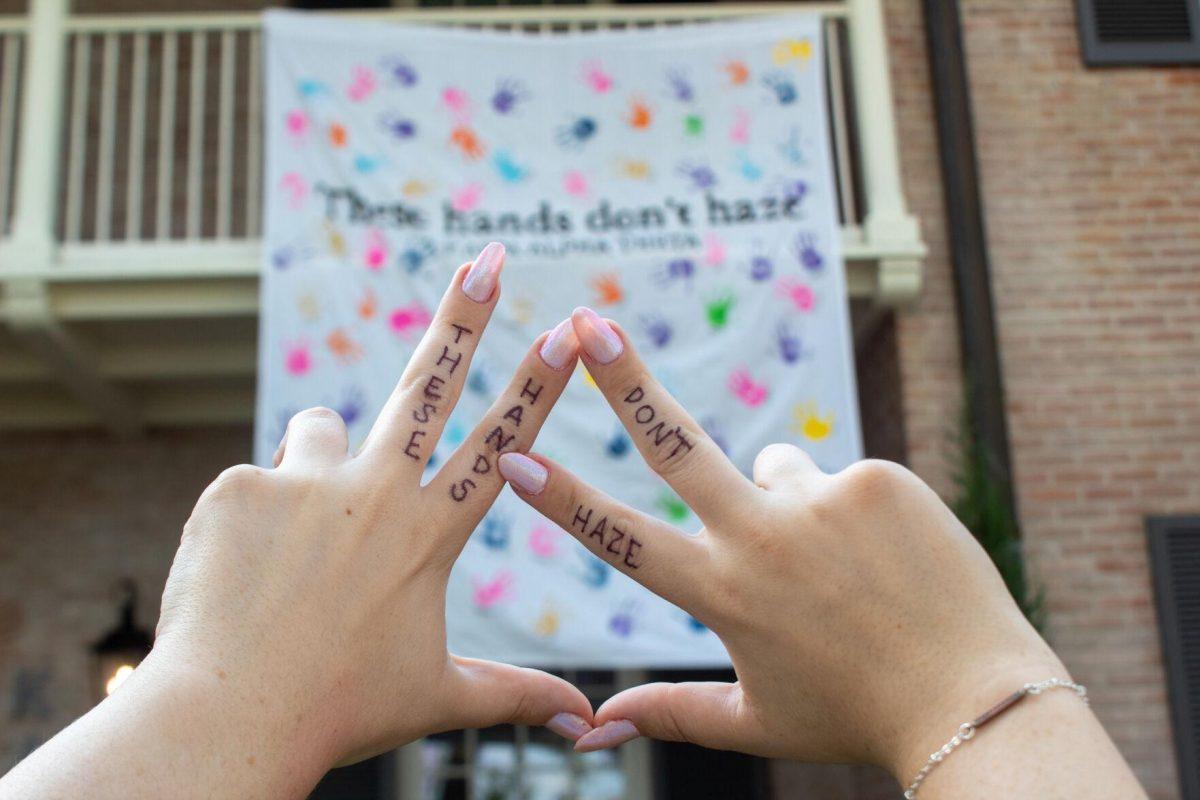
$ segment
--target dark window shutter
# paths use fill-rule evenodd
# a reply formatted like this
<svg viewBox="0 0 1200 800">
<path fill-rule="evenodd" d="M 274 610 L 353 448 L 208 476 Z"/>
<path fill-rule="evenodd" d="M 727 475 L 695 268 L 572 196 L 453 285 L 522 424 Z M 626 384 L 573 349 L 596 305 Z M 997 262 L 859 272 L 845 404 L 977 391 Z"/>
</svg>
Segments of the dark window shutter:
<svg viewBox="0 0 1200 800">
<path fill-rule="evenodd" d="M 1147 521 L 1150 557 L 1157 605 L 1183 798 L 1200 798 L 1200 516 L 1189 517 L 1151 517 Z"/>
<path fill-rule="evenodd" d="M 1082 50 L 1085 63 L 1091 66 L 1112 66 L 1142 64 L 1175 64 L 1200 63 L 1200 0 L 1076 0 Z"/>
</svg>

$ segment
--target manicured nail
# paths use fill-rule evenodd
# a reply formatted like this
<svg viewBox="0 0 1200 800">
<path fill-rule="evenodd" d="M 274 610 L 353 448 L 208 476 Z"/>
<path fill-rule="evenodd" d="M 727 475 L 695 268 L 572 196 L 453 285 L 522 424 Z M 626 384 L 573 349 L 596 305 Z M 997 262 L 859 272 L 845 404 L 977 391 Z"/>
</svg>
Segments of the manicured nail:
<svg viewBox="0 0 1200 800">
<path fill-rule="evenodd" d="M 462 283 L 463 292 L 474 301 L 484 303 L 490 299 L 495 289 L 500 271 L 503 265 L 505 256 L 505 248 L 500 242 L 492 242 L 485 246 L 473 263 Z"/>
<path fill-rule="evenodd" d="M 551 332 L 544 342 L 539 352 L 543 361 L 553 369 L 560 370 L 576 359 L 578 341 L 575 335 L 571 319 L 568 318 L 559 323 Z"/>
<path fill-rule="evenodd" d="M 566 712 L 557 714 L 545 723 L 545 727 L 555 733 L 571 741 L 575 741 L 593 729 L 584 719 L 577 715 Z"/>
<path fill-rule="evenodd" d="M 614 747 L 625 743 L 640 736 L 640 733 L 630 720 L 615 720 L 604 724 L 583 735 L 576 741 L 575 750 L 579 752 L 589 752 Z"/>
<path fill-rule="evenodd" d="M 545 487 L 548 479 L 548 471 L 542 464 L 520 453 L 506 453 L 499 458 L 499 471 L 504 478 L 518 488 L 527 493 L 536 495 L 541 493 Z"/>
<path fill-rule="evenodd" d="M 623 353 L 623 343 L 611 326 L 589 308 L 580 307 L 575 309 L 572 316 L 580 342 L 588 355 L 602 364 L 608 364 Z"/>
</svg>

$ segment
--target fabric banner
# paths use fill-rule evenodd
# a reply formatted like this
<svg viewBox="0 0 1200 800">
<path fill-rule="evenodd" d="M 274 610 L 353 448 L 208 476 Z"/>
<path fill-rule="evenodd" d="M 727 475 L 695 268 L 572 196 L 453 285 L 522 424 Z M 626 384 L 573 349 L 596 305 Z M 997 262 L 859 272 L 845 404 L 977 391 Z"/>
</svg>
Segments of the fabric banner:
<svg viewBox="0 0 1200 800">
<path fill-rule="evenodd" d="M 828 471 L 861 457 L 852 349 L 829 145 L 820 19 L 805 15 L 651 30 L 542 35 L 392 25 L 274 12 L 266 16 L 267 175 L 256 460 L 267 465 L 292 413 L 317 404 L 340 410 L 355 446 L 365 435 L 420 338 L 453 271 L 492 239 L 509 250 L 499 305 L 471 367 L 466 390 L 437 447 L 429 475 L 459 445 L 505 384 L 532 340 L 583 304 L 622 323 L 655 374 L 747 474 L 758 450 L 776 440 L 800 444 Z M 450 647 L 459 654 L 547 666 L 709 666 L 729 663 L 720 641 L 697 620 L 646 591 L 520 502 L 507 488 L 469 541 L 451 577 L 447 610 Z M 686 505 L 648 468 L 581 366 L 534 447 L 607 492 L 690 532 L 701 526 Z"/>
</svg>

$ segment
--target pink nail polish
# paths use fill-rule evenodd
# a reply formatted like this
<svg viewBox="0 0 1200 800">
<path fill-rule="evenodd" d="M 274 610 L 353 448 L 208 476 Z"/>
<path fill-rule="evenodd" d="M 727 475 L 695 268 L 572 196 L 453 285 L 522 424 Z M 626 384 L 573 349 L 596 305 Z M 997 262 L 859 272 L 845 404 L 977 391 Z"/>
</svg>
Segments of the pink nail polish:
<svg viewBox="0 0 1200 800">
<path fill-rule="evenodd" d="M 640 736 L 640 733 L 630 720 L 615 720 L 604 724 L 583 735 L 576 741 L 575 750 L 579 752 L 589 752 L 614 747 L 625 743 Z"/>
<path fill-rule="evenodd" d="M 553 369 L 560 370 L 575 360 L 578 343 L 571 320 L 566 318 L 554 328 L 544 342 L 540 350 L 540 355 L 544 362 Z"/>
<path fill-rule="evenodd" d="M 594 729 L 584 719 L 577 715 L 565 711 L 556 715 L 546 722 L 544 727 L 569 740 L 574 741 Z"/>
<path fill-rule="evenodd" d="M 473 263 L 462 283 L 462 291 L 474 301 L 481 303 L 487 302 L 494 292 L 505 257 L 505 248 L 500 242 L 492 242 L 485 246 Z"/>
<path fill-rule="evenodd" d="M 589 308 L 579 307 L 574 310 L 572 317 L 579 340 L 584 350 L 594 359 L 602 364 L 609 364 L 623 353 L 623 343 L 611 326 Z"/>
<path fill-rule="evenodd" d="M 548 471 L 542 464 L 520 453 L 506 453 L 499 458 L 499 471 L 504 478 L 521 490 L 530 494 L 540 494 L 545 488 L 548 478 Z"/>
</svg>

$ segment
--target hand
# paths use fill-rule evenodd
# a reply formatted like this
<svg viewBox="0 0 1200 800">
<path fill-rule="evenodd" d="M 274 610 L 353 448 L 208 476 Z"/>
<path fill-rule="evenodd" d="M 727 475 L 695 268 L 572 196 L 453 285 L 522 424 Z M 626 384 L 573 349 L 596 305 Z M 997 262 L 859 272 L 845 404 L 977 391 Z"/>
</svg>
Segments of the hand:
<svg viewBox="0 0 1200 800">
<path fill-rule="evenodd" d="M 577 538 L 595 554 L 708 625 L 728 648 L 737 676 L 737 683 L 652 684 L 627 690 L 607 701 L 596 714 L 597 729 L 577 741 L 580 751 L 610 746 L 639 734 L 774 757 L 877 763 L 908 777 L 957 725 L 1026 681 L 1067 675 L 1061 663 L 1021 614 L 983 550 L 930 489 L 900 465 L 866 460 L 834 475 L 823 474 L 801 449 L 781 443 L 760 452 L 750 482 L 648 372 L 618 327 L 581 308 L 572 316 L 586 366 L 649 465 L 692 507 L 706 528 L 692 537 L 595 490 L 549 460 L 506 453 L 499 466 L 523 500 Z"/>
<path fill-rule="evenodd" d="M 271 470 L 242 465 L 227 470 L 203 493 L 187 523 L 168 579 L 153 652 L 115 694 L 0 782 L 0 797 L 71 796 L 274 797 L 305 796 L 328 767 L 361 759 L 436 732 L 509 723 L 545 725 L 571 739 L 590 729 L 591 705 L 577 688 L 544 672 L 448 655 L 445 628 L 445 594 L 452 563 L 504 484 L 495 463 L 499 453 L 528 449 L 572 373 L 577 347 L 569 319 L 536 341 L 505 392 L 427 486 L 420 485 L 424 468 L 462 389 L 471 358 L 496 304 L 504 249 L 495 243 L 456 273 L 428 330 L 357 456 L 348 454 L 347 430 L 338 414 L 318 407 L 291 419 Z"/>
</svg>

